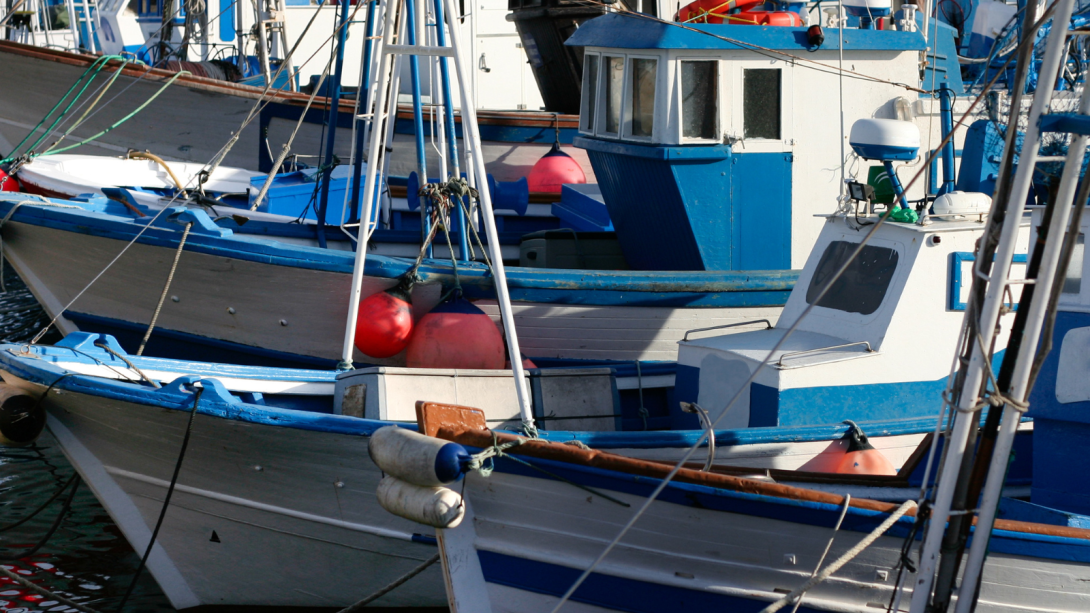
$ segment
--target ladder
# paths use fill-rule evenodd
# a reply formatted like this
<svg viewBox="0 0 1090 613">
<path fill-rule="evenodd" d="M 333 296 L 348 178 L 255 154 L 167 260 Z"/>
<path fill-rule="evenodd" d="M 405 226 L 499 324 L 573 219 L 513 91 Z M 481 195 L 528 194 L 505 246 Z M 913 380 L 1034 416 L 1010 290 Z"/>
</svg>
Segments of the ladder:
<svg viewBox="0 0 1090 613">
<path fill-rule="evenodd" d="M 990 457 L 976 458 L 988 464 L 976 525 L 954 613 L 970 613 L 976 606 L 982 570 L 1015 435 L 1029 396 L 1034 357 L 1060 267 L 1065 233 L 1073 208 L 1079 216 L 1090 192 L 1090 181 L 1076 194 L 1090 130 L 1090 98 L 1084 88 L 1076 113 L 1048 113 L 1053 94 L 1052 87 L 1039 87 L 1035 93 L 1018 165 L 1006 198 L 1000 197 L 994 203 L 975 268 L 971 300 L 981 307 L 967 309 L 963 344 L 961 370 L 950 430 L 913 588 L 910 613 L 949 611 L 964 547 L 961 537 L 967 534 L 976 498 L 967 485 L 974 470 L 966 455 L 971 453 L 982 407 L 994 400 L 993 411 L 1003 410 Z M 1043 135 L 1048 132 L 1073 134 L 1047 228 L 1047 241 L 1036 249 L 1041 250 L 1035 279 L 1013 280 L 1009 273 Z M 1003 367 L 1010 377 L 998 377 L 999 390 L 986 391 L 989 381 L 996 381 L 990 367 L 990 347 L 1011 285 L 1023 284 L 1019 316 L 1010 338 L 1006 360 L 1014 353 L 1013 368 Z M 1064 60 L 1074 0 L 1057 0 L 1038 84 L 1054 84 Z M 1012 125 L 1018 109 L 1012 108 Z"/>
<path fill-rule="evenodd" d="M 445 75 L 450 57 L 454 60 L 461 106 L 466 162 L 469 180 L 477 188 L 503 327 L 511 357 L 511 364 L 523 427 L 530 435 L 536 432 L 518 341 L 485 167 L 475 107 L 472 102 L 471 81 L 462 55 L 455 0 L 435 0 L 436 45 L 420 44 L 425 37 L 415 35 L 419 19 L 415 6 L 415 0 L 380 0 L 374 19 L 383 18 L 383 28 L 370 51 L 376 69 L 367 83 L 369 108 L 365 108 L 363 114 L 370 124 L 367 154 L 367 166 L 362 195 L 362 207 L 342 357 L 339 369 L 351 369 L 354 347 L 354 338 L 366 258 L 368 229 L 377 197 L 375 188 L 383 154 L 392 142 L 391 130 L 384 129 L 397 117 L 397 89 L 390 86 L 395 77 L 396 56 L 408 56 L 412 68 L 414 58 L 428 58 L 437 62 Z M 419 81 L 413 78 L 413 114 L 419 117 L 421 107 Z M 418 156 L 422 159 L 424 142 L 419 120 L 416 120 Z M 407 29 L 406 39 L 400 39 L 399 33 L 403 27 Z M 457 155 L 457 145 L 451 142 L 451 150 Z M 454 82 L 444 78 L 446 85 Z M 453 124 L 448 129 L 453 136 Z M 428 181 L 424 173 L 421 181 Z"/>
</svg>

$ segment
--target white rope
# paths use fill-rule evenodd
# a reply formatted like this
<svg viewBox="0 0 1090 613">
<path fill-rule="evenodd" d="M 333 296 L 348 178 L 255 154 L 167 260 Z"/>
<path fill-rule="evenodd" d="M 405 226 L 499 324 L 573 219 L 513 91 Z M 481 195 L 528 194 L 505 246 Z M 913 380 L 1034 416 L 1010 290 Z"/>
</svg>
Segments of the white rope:
<svg viewBox="0 0 1090 613">
<path fill-rule="evenodd" d="M 14 205 L 0 222 L 0 291 L 6 292 L 6 284 L 4 283 L 3 276 L 5 257 L 2 229 L 10 219 L 18 208 L 24 205 L 53 206 L 51 207 L 77 209 L 82 207 L 51 202 L 39 196 L 34 196 L 39 198 L 39 201 L 25 200 L 19 202 Z"/>
<path fill-rule="evenodd" d="M 188 222 L 186 225 L 178 245 L 173 262 L 157 305 L 152 317 L 148 328 L 142 340 L 137 352 L 137 356 L 142 356 L 147 343 L 155 327 L 163 305 L 168 294 L 184 247 L 194 222 Z"/>
<path fill-rule="evenodd" d="M 117 262 L 129 249 L 180 196 L 175 194 L 144 226 L 122 249 L 77 295 L 55 314 L 47 325 L 30 341 L 31 345 L 36 344 L 56 323 L 59 318 Z M 236 142 L 244 129 L 257 115 L 257 110 L 272 101 L 265 98 L 271 87 L 271 82 L 255 103 L 249 114 L 240 127 L 223 146 L 206 166 L 209 170 L 208 175 L 212 174 Z M 297 68 L 293 76 L 298 74 L 319 52 L 315 52 Z M 30 204 L 43 204 L 47 206 L 70 207 L 70 205 L 62 205 L 42 200 L 42 203 L 28 202 Z M 199 173 L 196 173 L 187 183 L 187 187 L 192 187 Z M 277 73 L 288 63 L 285 57 L 285 61 Z M 0 242 L 0 258 L 2 258 L 2 242 Z M 0 259 L 0 272 L 2 272 L 2 259 Z M 332 34 L 322 44 L 332 39 Z M 299 45 L 298 40 L 292 51 Z M 8 217 L 13 214 L 14 210 L 9 212 Z M 316 10 L 321 9 L 321 4 Z M 354 11 L 352 17 L 356 16 Z"/>
<path fill-rule="evenodd" d="M 908 500 L 895 510 L 888 518 L 866 537 L 802 586 L 764 608 L 760 613 L 773 613 L 779 610 L 796 598 L 800 597 L 807 591 L 825 580 L 871 545 L 910 509 L 917 507 L 917 503 L 913 500 Z"/>
<path fill-rule="evenodd" d="M 811 580 L 817 575 L 835 540 L 837 534 L 840 528 L 850 506 L 851 494 L 845 494 L 845 497 L 840 515 L 833 529 L 833 533 L 830 537 L 828 542 L 811 576 Z M 792 613 L 796 613 L 802 602 L 803 598 L 801 595 L 792 609 Z"/>
</svg>

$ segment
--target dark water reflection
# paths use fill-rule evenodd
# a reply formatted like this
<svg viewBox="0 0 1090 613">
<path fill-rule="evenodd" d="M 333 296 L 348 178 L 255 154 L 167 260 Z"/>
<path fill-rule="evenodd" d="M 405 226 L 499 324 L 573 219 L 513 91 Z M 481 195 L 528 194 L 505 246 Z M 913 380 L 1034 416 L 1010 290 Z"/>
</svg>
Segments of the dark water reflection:
<svg viewBox="0 0 1090 613">
<path fill-rule="evenodd" d="M 34 555 L 27 557 L 22 554 L 36 546 L 47 533 L 64 505 L 66 494 L 59 497 L 37 516 L 16 528 L 0 533 L 0 559 L 5 567 L 67 598 L 103 611 L 115 611 L 139 564 L 139 558 L 129 545 L 85 484 L 81 484 L 64 519 L 48 542 Z M 0 448 L 0 526 L 7 526 L 22 519 L 35 510 L 68 481 L 74 470 L 64 457 L 52 436 L 46 432 L 32 448 Z M 4 577 L 0 577 L 0 611 L 27 613 L 38 611 L 68 611 L 75 610 L 40 595 Z M 125 608 L 126 612 L 169 611 L 173 610 L 151 576 L 144 572 Z"/>
<path fill-rule="evenodd" d="M 116 610 L 139 564 L 139 558 L 85 484 L 81 483 L 68 511 L 51 538 L 34 555 L 26 556 L 46 536 L 64 505 L 67 492 L 27 522 L 11 529 L 4 529 L 35 511 L 63 486 L 75 472 L 61 452 L 54 438 L 47 431 L 33 447 L 0 448 L 0 564 L 27 579 L 76 602 L 104 611 Z M 4 272 L 4 291 L 0 293 L 0 338 L 8 342 L 26 342 L 49 322 L 34 297 L 9 267 Z M 24 587 L 5 577 L 0 577 L 0 611 L 19 613 L 74 610 Z M 143 573 L 125 608 L 126 613 L 174 611 L 150 574 Z M 41 342 L 55 342 L 60 336 L 51 331 Z"/>
</svg>

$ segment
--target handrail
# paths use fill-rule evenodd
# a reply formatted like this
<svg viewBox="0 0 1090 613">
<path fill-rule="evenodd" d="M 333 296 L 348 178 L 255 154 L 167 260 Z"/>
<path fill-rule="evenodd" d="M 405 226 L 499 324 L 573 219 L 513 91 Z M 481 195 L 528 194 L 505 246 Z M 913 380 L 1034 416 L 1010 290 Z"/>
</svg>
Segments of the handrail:
<svg viewBox="0 0 1090 613">
<path fill-rule="evenodd" d="M 865 345 L 868 353 L 873 353 L 874 351 L 871 347 L 868 341 L 860 341 L 851 343 L 811 349 L 794 352 L 790 352 L 782 354 L 777 362 L 777 366 L 783 367 L 782 361 L 786 357 L 791 356 L 795 356 L 834 349 L 842 348 L 860 345 Z"/>
<path fill-rule="evenodd" d="M 695 403 L 681 402 L 680 406 L 683 412 L 696 414 L 702 428 L 706 430 L 708 447 L 707 458 L 701 472 L 709 472 L 715 463 L 716 443 L 714 425 L 707 410 L 704 409 Z"/>
<path fill-rule="evenodd" d="M 761 319 L 744 322 L 741 322 L 721 325 L 697 329 L 687 330 L 681 342 L 689 341 L 688 337 L 690 333 L 706 331 L 754 324 L 763 322 L 767 325 L 766 330 L 771 329 L 774 327 L 768 319 Z"/>
</svg>

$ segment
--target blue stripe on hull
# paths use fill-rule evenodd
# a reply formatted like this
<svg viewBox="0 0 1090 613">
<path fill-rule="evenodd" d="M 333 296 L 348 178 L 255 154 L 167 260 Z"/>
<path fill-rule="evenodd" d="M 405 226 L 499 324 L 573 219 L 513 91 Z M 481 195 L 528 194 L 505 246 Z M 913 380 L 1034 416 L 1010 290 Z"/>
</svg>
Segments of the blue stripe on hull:
<svg viewBox="0 0 1090 613">
<path fill-rule="evenodd" d="M 293 354 L 176 331 L 160 326 L 155 330 L 145 349 L 146 355 L 171 358 L 179 360 L 286 368 L 300 368 L 335 369 L 338 360 Z M 108 334 L 116 338 L 126 351 L 134 356 L 147 329 L 146 325 L 83 313 L 68 311 L 64 316 L 77 325 L 81 331 Z M 359 363 L 359 367 L 367 366 Z"/>
<path fill-rule="evenodd" d="M 732 613 L 758 612 L 768 605 L 768 601 L 678 587 L 596 573 L 592 573 L 574 594 L 571 600 L 613 610 L 635 613 L 658 613 L 676 611 L 728 611 Z M 535 593 L 559 597 L 567 591 L 580 575 L 583 570 L 482 550 L 478 554 L 485 581 Z M 818 611 L 804 605 L 798 611 Z"/>
<path fill-rule="evenodd" d="M 841 507 L 837 505 L 743 492 L 674 481 L 659 494 L 658 501 L 710 511 L 744 515 L 810 526 L 832 527 L 838 519 Z M 496 458 L 495 467 L 498 472 L 536 479 L 553 479 L 560 477 L 572 483 L 604 491 L 618 492 L 641 497 L 648 497 L 661 480 L 656 478 L 617 473 L 612 471 L 537 458 L 527 458 L 533 466 L 542 468 L 554 474 L 547 476 L 533 468 L 505 458 Z M 996 529 L 989 544 L 990 551 L 1035 558 L 1090 563 L 1090 541 L 1078 538 L 1017 532 Z M 852 507 L 844 518 L 841 530 L 867 534 L 871 532 L 887 517 L 886 513 Z M 888 537 L 905 539 L 915 521 L 914 517 L 905 516 L 899 519 L 886 533 Z"/>
<path fill-rule="evenodd" d="M 598 306 L 686 307 L 693 308 L 783 306 L 798 277 L 798 270 L 754 271 L 672 271 L 668 272 L 568 270 L 513 267 L 507 271 L 511 299 L 518 302 Z M 354 253 L 284 243 L 255 236 L 214 236 L 194 230 L 184 248 L 189 252 L 299 269 L 352 274 Z M 129 219 L 104 213 L 24 206 L 15 213 L 11 221 L 68 232 L 128 242 L 145 227 Z M 474 299 L 492 299 L 496 297 L 491 276 L 484 264 L 462 263 L 459 267 L 460 281 L 467 297 Z M 365 274 L 372 278 L 395 279 L 408 270 L 412 260 L 372 255 L 367 258 Z M 139 243 L 174 250 L 181 236 L 180 225 L 161 220 L 139 237 Z M 452 288 L 455 279 L 446 261 L 426 260 L 419 271 L 420 283 L 440 283 Z M 0 217 L 7 213 L 21 195 L 0 196 Z"/>
</svg>

